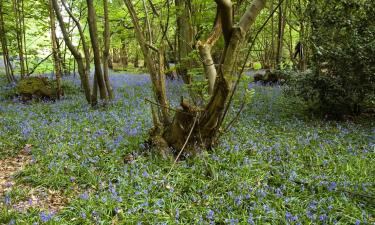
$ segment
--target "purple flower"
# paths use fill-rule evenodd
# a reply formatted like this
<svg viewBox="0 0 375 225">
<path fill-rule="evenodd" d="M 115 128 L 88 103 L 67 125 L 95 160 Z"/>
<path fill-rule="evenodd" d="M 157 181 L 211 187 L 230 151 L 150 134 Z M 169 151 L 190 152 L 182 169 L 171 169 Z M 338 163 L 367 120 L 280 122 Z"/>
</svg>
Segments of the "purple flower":
<svg viewBox="0 0 375 225">
<path fill-rule="evenodd" d="M 11 203 L 11 199 L 9 195 L 6 195 L 5 198 L 5 204 L 9 206 Z"/>
<path fill-rule="evenodd" d="M 41 212 L 40 214 L 40 218 L 43 223 L 45 223 L 51 220 L 53 216 L 53 213 L 50 213 L 46 214 L 45 212 Z"/>
<path fill-rule="evenodd" d="M 175 218 L 176 222 L 178 222 L 180 215 L 179 209 L 177 207 L 175 214 Z"/>
<path fill-rule="evenodd" d="M 213 210 L 209 210 L 209 211 L 207 215 L 207 219 L 212 220 L 214 220 L 214 211 Z"/>
<path fill-rule="evenodd" d="M 329 191 L 331 191 L 335 190 L 337 186 L 336 182 L 331 182 L 328 188 Z"/>
<path fill-rule="evenodd" d="M 80 195 L 80 198 L 84 200 L 88 200 L 89 198 L 89 196 L 87 192 L 84 192 L 84 193 Z"/>
<path fill-rule="evenodd" d="M 325 214 L 323 214 L 319 216 L 320 221 L 326 221 L 328 218 L 329 217 Z"/>
</svg>

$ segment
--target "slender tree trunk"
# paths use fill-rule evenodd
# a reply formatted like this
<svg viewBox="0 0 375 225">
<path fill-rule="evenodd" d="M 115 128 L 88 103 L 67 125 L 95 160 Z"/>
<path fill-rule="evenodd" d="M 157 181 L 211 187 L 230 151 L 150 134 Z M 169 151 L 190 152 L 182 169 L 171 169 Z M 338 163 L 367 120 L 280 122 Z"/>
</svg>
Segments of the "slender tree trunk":
<svg viewBox="0 0 375 225">
<path fill-rule="evenodd" d="M 26 33 L 25 19 L 24 8 L 24 0 L 20 0 L 21 2 L 20 18 L 22 22 L 22 34 L 24 50 L 25 68 L 25 74 L 28 74 L 29 68 L 28 59 L 27 50 Z"/>
<path fill-rule="evenodd" d="M 217 72 L 215 66 L 214 61 L 212 57 L 211 50 L 212 48 L 220 37 L 221 35 L 221 19 L 220 12 L 217 12 L 213 30 L 210 35 L 209 38 L 205 41 L 198 41 L 197 45 L 201 59 L 202 60 L 206 78 L 208 81 L 208 92 L 211 96 L 213 94 L 215 82 L 217 76 Z"/>
<path fill-rule="evenodd" d="M 24 56 L 24 51 L 22 33 L 22 21 L 20 17 L 20 5 L 19 0 L 13 0 L 14 15 L 16 20 L 16 36 L 18 51 L 20 63 L 20 69 L 21 79 L 25 77 L 26 73 L 25 67 Z"/>
<path fill-rule="evenodd" d="M 15 78 L 13 74 L 12 67 L 11 69 L 12 66 L 9 59 L 9 51 L 7 43 L 6 32 L 3 13 L 3 4 L 2 0 L 0 0 L 0 40 L 2 47 L 3 54 L 3 58 L 6 74 L 7 79 L 9 83 L 15 82 Z"/>
<path fill-rule="evenodd" d="M 74 57 L 77 63 L 78 72 L 80 76 L 81 81 L 85 94 L 86 99 L 90 104 L 91 100 L 90 86 L 88 80 L 88 76 L 87 69 L 89 65 L 85 65 L 81 54 L 78 50 L 73 44 L 70 38 L 65 25 L 57 0 L 52 0 L 52 5 L 53 7 L 63 35 L 65 43 Z M 82 35 L 82 29 L 80 29 L 80 26 L 76 26 L 78 27 L 80 31 L 80 35 Z M 80 36 L 83 38 L 82 42 L 83 40 L 84 42 L 84 37 Z M 61 2 L 64 3 L 64 1 Z"/>
<path fill-rule="evenodd" d="M 280 69 L 281 65 L 282 58 L 283 54 L 283 41 L 285 24 L 284 9 L 284 8 L 281 4 L 279 8 L 278 29 L 278 38 L 276 60 L 276 65 L 277 69 Z M 279 0 L 279 5 L 280 3 L 283 0 Z"/>
<path fill-rule="evenodd" d="M 191 22 L 191 11 L 190 13 L 191 5 L 191 0 L 175 0 L 175 4 L 177 9 L 176 21 L 177 21 L 177 35 L 178 54 L 178 58 L 180 65 L 178 72 L 183 79 L 186 84 L 191 84 L 191 78 L 188 73 L 189 66 L 191 68 L 191 63 L 189 59 L 189 55 L 192 51 L 193 39 L 194 34 L 193 29 Z"/>
<path fill-rule="evenodd" d="M 103 0 L 104 18 L 104 42 L 103 61 L 103 68 L 105 83 L 109 99 L 112 100 L 114 99 L 114 95 L 113 90 L 110 83 L 109 76 L 109 68 L 110 48 L 110 31 L 108 13 L 108 0 Z"/>
<path fill-rule="evenodd" d="M 165 84 L 164 63 L 164 53 L 163 49 L 159 50 L 158 53 L 157 59 L 153 59 L 148 44 L 148 42 L 145 38 L 140 25 L 139 20 L 131 0 L 123 0 L 128 9 L 130 16 L 132 19 L 135 28 L 136 36 L 142 51 L 146 65 L 150 74 L 151 80 L 152 81 L 155 95 L 155 99 L 158 103 L 158 104 L 162 106 L 160 110 L 161 119 L 157 120 L 166 124 L 170 124 L 169 117 L 168 102 L 167 100 Z"/>
<path fill-rule="evenodd" d="M 95 75 L 97 83 L 99 90 L 100 97 L 101 99 L 106 101 L 108 98 L 105 83 L 101 66 L 100 53 L 99 42 L 97 36 L 98 34 L 97 29 L 96 18 L 96 14 L 93 2 L 93 0 L 87 0 L 88 12 L 88 22 L 90 37 L 94 58 L 95 71 Z M 92 99 L 94 100 L 96 99 L 95 92 Z M 92 103 L 93 105 L 97 104 L 97 102 L 93 101 Z"/>
<path fill-rule="evenodd" d="M 54 66 L 54 71 L 56 79 L 57 89 L 57 100 L 58 98 L 59 100 L 62 95 L 61 82 L 61 71 L 59 55 L 58 48 L 58 43 L 56 35 L 56 25 L 54 12 L 52 8 L 52 0 L 49 0 L 49 8 L 48 8 L 50 15 L 51 38 L 52 47 L 52 51 Z"/>
<path fill-rule="evenodd" d="M 121 63 L 125 68 L 128 67 L 129 60 L 128 59 L 128 52 L 125 40 L 122 40 L 121 55 Z"/>
<path fill-rule="evenodd" d="M 135 56 L 134 61 L 133 63 L 135 68 L 138 68 L 139 66 L 139 56 L 138 51 Z"/>
</svg>

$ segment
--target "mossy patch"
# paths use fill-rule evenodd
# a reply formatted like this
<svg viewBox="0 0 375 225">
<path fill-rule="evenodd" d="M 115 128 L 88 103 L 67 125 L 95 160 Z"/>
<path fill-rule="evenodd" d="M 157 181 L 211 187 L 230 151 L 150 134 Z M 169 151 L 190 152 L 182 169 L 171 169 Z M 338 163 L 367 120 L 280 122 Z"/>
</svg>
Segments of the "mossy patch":
<svg viewBox="0 0 375 225">
<path fill-rule="evenodd" d="M 24 100 L 30 100 L 34 98 L 40 99 L 44 99 L 53 100 L 57 98 L 56 89 L 53 83 L 46 78 L 42 77 L 31 77 L 20 80 L 16 88 L 17 92 L 21 97 Z"/>
</svg>

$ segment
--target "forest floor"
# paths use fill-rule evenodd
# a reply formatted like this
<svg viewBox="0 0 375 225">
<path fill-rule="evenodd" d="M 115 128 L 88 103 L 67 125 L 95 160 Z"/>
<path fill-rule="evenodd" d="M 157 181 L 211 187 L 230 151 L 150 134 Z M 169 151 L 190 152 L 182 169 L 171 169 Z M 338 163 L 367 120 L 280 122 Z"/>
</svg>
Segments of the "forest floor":
<svg viewBox="0 0 375 225">
<path fill-rule="evenodd" d="M 58 102 L 34 102 L 25 104 L 13 99 L 7 99 L 10 87 L 5 86 L 5 80 L 0 81 L 0 172 L 7 170 L 5 186 L 0 193 L 0 224 L 251 224 L 375 224 L 375 121 L 364 118 L 350 121 L 326 121 L 305 116 L 302 105 L 295 100 L 283 96 L 282 87 L 267 87 L 244 84 L 242 89 L 236 97 L 230 118 L 241 103 L 243 88 L 250 88 L 253 95 L 234 127 L 222 136 L 219 146 L 211 151 L 178 163 L 169 174 L 173 162 L 148 155 L 143 144 L 152 125 L 150 107 L 145 98 L 152 98 L 149 76 L 145 75 L 115 74 L 111 78 L 116 90 L 116 100 L 106 108 L 93 109 L 87 105 L 75 79 L 71 78 L 64 80 L 66 97 Z M 187 94 L 179 81 L 169 81 L 168 88 L 172 106 L 177 106 L 181 95 Z M 135 158 L 131 163 L 123 158 L 130 154 Z"/>
</svg>

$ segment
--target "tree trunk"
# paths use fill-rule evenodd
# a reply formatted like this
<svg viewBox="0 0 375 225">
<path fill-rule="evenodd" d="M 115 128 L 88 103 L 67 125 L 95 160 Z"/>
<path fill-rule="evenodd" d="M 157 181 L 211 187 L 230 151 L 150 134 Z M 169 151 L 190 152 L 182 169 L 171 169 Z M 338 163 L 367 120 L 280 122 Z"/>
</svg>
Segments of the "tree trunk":
<svg viewBox="0 0 375 225">
<path fill-rule="evenodd" d="M 134 61 L 133 63 L 135 68 L 138 68 L 139 66 L 139 58 L 138 51 L 135 56 Z"/>
<path fill-rule="evenodd" d="M 25 64 L 24 57 L 23 37 L 22 34 L 22 22 L 20 14 L 20 5 L 19 0 L 13 0 L 14 15 L 16 20 L 16 35 L 17 45 L 20 63 L 20 70 L 21 78 L 24 78 L 26 74 Z"/>
<path fill-rule="evenodd" d="M 226 105 L 234 80 L 233 70 L 236 57 L 240 49 L 240 45 L 244 42 L 247 33 L 250 27 L 254 22 L 258 14 L 265 7 L 265 0 L 254 0 L 250 7 L 246 11 L 242 17 L 238 25 L 234 25 L 232 11 L 232 2 L 228 0 L 216 0 L 221 17 L 222 25 L 222 30 L 225 41 L 225 46 L 223 55 L 218 72 L 218 78 L 216 82 L 214 92 L 209 103 L 204 109 L 200 109 L 194 106 L 190 106 L 189 103 L 182 101 L 181 104 L 182 109 L 176 115 L 171 126 L 168 126 L 163 135 L 168 145 L 178 150 L 185 148 L 187 152 L 195 153 L 200 148 L 208 149 L 216 144 L 216 137 L 222 122 Z M 191 121 L 198 121 L 192 124 Z"/>
<path fill-rule="evenodd" d="M 157 120 L 160 121 L 164 124 L 170 124 L 169 111 L 169 107 L 166 94 L 165 82 L 164 65 L 164 53 L 163 49 L 158 50 L 157 59 L 153 58 L 150 49 L 157 50 L 152 46 L 150 46 L 144 36 L 140 26 L 139 19 L 134 8 L 133 3 L 129 0 L 124 0 L 129 12 L 133 22 L 135 29 L 136 33 L 136 37 L 138 41 L 142 51 L 144 58 L 145 63 L 149 71 L 154 90 L 155 95 L 155 99 L 161 107 L 160 111 L 157 113 L 161 116 L 158 116 L 162 118 Z M 160 125 L 156 125 L 157 128 Z"/>
<path fill-rule="evenodd" d="M 71 53 L 75 59 L 77 63 L 77 67 L 78 71 L 85 94 L 86 99 L 90 104 L 91 102 L 91 93 L 89 81 L 88 76 L 88 72 L 87 68 L 89 67 L 89 64 L 84 64 L 83 58 L 81 54 L 78 50 L 73 44 L 66 29 L 65 25 L 57 0 L 52 0 L 52 5 L 56 15 L 56 17 L 59 23 L 64 40 Z M 83 32 L 82 31 L 79 26 L 77 26 L 80 31 L 80 33 L 82 40 L 82 44 L 84 41 L 84 36 L 82 37 Z M 64 1 L 62 0 L 63 5 L 64 5 Z M 87 56 L 86 58 L 86 63 L 87 61 Z"/>
<path fill-rule="evenodd" d="M 24 50 L 25 70 L 25 74 L 29 74 L 29 70 L 28 59 L 27 52 L 26 35 L 25 17 L 24 12 L 24 0 L 20 0 L 21 2 L 20 8 L 21 7 L 20 13 L 20 17 L 22 24 L 22 34 Z"/>
<path fill-rule="evenodd" d="M 3 54 L 3 58 L 5 69 L 7 79 L 9 83 L 15 82 L 16 81 L 14 76 L 13 73 L 12 66 L 10 62 L 9 55 L 9 51 L 7 43 L 6 32 L 3 13 L 3 4 L 2 0 L 0 0 L 0 40 L 2 47 Z"/>
<path fill-rule="evenodd" d="M 98 31 L 97 33 L 96 14 L 93 2 L 93 0 L 87 0 L 88 12 L 88 21 L 90 37 L 94 58 L 95 72 L 95 76 L 99 90 L 100 98 L 105 101 L 108 99 L 107 94 L 105 83 L 103 76 L 102 68 L 101 67 L 99 42 L 97 37 Z M 97 104 L 96 97 L 95 93 L 93 93 L 93 99 L 92 104 L 95 105 Z M 96 84 L 94 82 L 94 89 Z"/>
<path fill-rule="evenodd" d="M 188 69 L 192 66 L 189 57 L 189 55 L 193 49 L 192 47 L 194 34 L 193 33 L 193 28 L 191 22 L 191 11 L 190 13 L 191 5 L 191 0 L 175 0 L 176 10 L 177 33 L 178 57 L 179 62 L 180 66 L 178 70 L 179 75 L 181 76 L 186 84 L 191 84 L 191 78 L 188 73 Z"/>
<path fill-rule="evenodd" d="M 279 9 L 279 13 L 278 32 L 278 38 L 276 60 L 276 65 L 277 69 L 280 69 L 281 65 L 282 58 L 283 54 L 283 40 L 285 24 L 284 9 L 285 8 L 281 5 L 280 5 Z M 279 5 L 280 3 L 283 0 L 279 0 Z"/>
<path fill-rule="evenodd" d="M 54 65 L 54 71 L 56 79 L 57 89 L 57 99 L 60 99 L 61 94 L 62 96 L 61 81 L 61 71 L 59 55 L 58 49 L 57 45 L 58 46 L 56 34 L 56 30 L 55 17 L 54 12 L 52 8 L 52 1 L 50 0 L 49 3 L 48 8 L 50 16 L 51 37 L 52 48 L 52 52 Z"/>
<path fill-rule="evenodd" d="M 186 150 L 189 153 L 194 153 L 199 149 L 212 147 L 215 143 L 216 136 L 223 120 L 225 110 L 227 102 L 234 80 L 233 71 L 236 57 L 240 49 L 240 45 L 244 42 L 246 34 L 258 15 L 265 5 L 266 0 L 254 0 L 250 7 L 246 11 L 237 25 L 234 25 L 233 18 L 232 2 L 229 0 L 216 0 L 220 13 L 222 24 L 222 30 L 225 42 L 225 46 L 218 73 L 218 78 L 215 84 L 215 88 L 209 104 L 203 109 L 190 105 L 190 103 L 184 100 L 181 101 L 181 109 L 178 109 L 173 120 L 169 119 L 168 105 L 162 80 L 164 79 L 159 76 L 163 74 L 161 62 L 157 68 L 155 63 L 150 56 L 149 50 L 138 22 L 138 18 L 133 7 L 131 0 L 123 0 L 127 6 L 134 25 L 138 41 L 140 45 L 150 73 L 153 85 L 154 92 L 156 96 L 156 100 L 162 115 L 162 120 L 153 120 L 160 121 L 161 124 L 155 124 L 155 128 L 151 133 L 153 144 L 159 147 L 158 149 L 164 155 L 170 151 L 170 147 L 178 151 Z"/>
<path fill-rule="evenodd" d="M 208 81 L 208 92 L 211 96 L 213 94 L 215 82 L 217 74 L 214 61 L 212 57 L 211 50 L 212 48 L 220 37 L 221 33 L 221 18 L 220 13 L 218 10 L 216 17 L 213 29 L 210 36 L 209 37 L 206 41 L 198 41 L 197 44 L 200 56 L 203 63 L 204 70 L 205 72 L 205 76 Z"/>
<path fill-rule="evenodd" d="M 126 44 L 125 40 L 122 40 L 121 55 L 121 63 L 125 68 L 128 67 L 129 60 L 128 59 L 128 53 Z"/>
<path fill-rule="evenodd" d="M 108 0 L 103 0 L 104 18 L 104 42 L 103 61 L 103 68 L 105 83 L 108 96 L 110 100 L 114 100 L 114 95 L 113 90 L 110 83 L 109 76 L 109 68 L 110 48 L 110 31 L 108 13 Z"/>
</svg>

